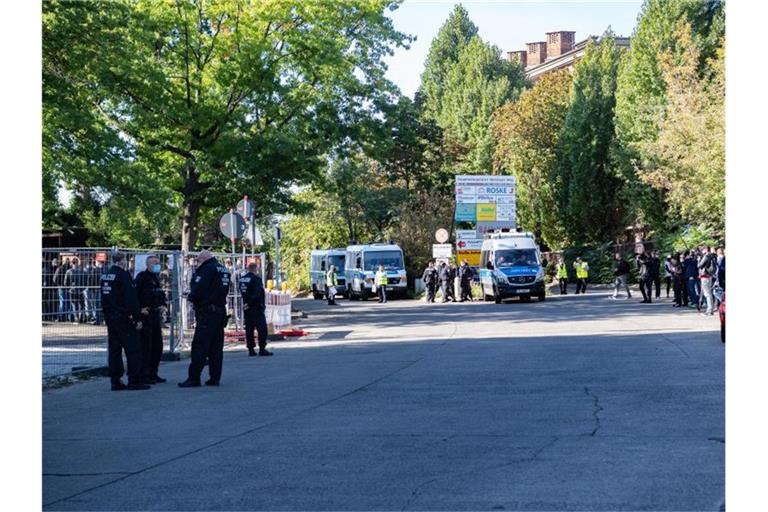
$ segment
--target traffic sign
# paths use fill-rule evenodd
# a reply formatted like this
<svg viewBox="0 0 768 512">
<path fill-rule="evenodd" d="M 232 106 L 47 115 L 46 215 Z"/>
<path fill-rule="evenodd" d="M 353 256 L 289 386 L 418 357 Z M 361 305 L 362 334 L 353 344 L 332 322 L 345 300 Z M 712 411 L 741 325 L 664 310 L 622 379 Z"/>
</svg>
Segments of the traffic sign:
<svg viewBox="0 0 768 512">
<path fill-rule="evenodd" d="M 249 219 L 253 216 L 254 212 L 254 202 L 246 196 L 237 203 L 236 211 L 245 219 Z"/>
<path fill-rule="evenodd" d="M 248 223 L 246 229 L 244 237 L 244 241 L 249 245 L 256 247 L 263 245 L 263 241 L 262 236 L 259 229 L 254 224 Z"/>
<path fill-rule="evenodd" d="M 432 254 L 433 258 L 450 258 L 452 255 L 452 244 L 432 244 Z"/>
<path fill-rule="evenodd" d="M 437 241 L 439 244 L 443 244 L 448 241 L 449 237 L 449 234 L 447 230 L 443 228 L 439 228 L 435 233 L 435 237 Z"/>
<path fill-rule="evenodd" d="M 246 225 L 244 218 L 238 213 L 230 209 L 230 212 L 225 214 L 220 218 L 219 225 L 221 231 L 223 235 L 232 240 L 238 239 L 242 237 L 245 231 Z"/>
</svg>

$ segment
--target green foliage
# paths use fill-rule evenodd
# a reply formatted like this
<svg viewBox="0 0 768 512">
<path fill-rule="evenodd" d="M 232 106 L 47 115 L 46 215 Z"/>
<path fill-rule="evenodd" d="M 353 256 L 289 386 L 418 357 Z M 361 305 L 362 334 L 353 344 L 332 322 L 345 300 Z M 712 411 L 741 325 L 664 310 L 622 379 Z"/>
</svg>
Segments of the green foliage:
<svg viewBox="0 0 768 512">
<path fill-rule="evenodd" d="M 717 246 L 723 244 L 722 233 L 715 232 L 712 227 L 703 225 L 686 225 L 666 234 L 657 237 L 656 242 L 656 246 L 661 255 L 679 253 L 702 246 Z"/>
<path fill-rule="evenodd" d="M 499 175 L 508 172 L 516 176 L 517 190 L 516 196 L 518 224 L 526 230 L 532 231 L 550 247 L 558 249 L 564 247 L 568 239 L 561 217 L 557 199 L 557 192 L 560 182 L 557 172 L 557 149 L 570 101 L 571 74 L 565 70 L 543 75 L 531 89 L 524 91 L 516 102 L 508 103 L 496 111 L 493 126 L 493 130 L 497 143 L 494 159 L 494 168 Z"/>
<path fill-rule="evenodd" d="M 576 66 L 572 85 L 570 105 L 560 137 L 558 151 L 558 198 L 565 228 L 572 244 L 598 243 L 612 239 L 621 231 L 622 207 L 619 197 L 620 182 L 613 173 L 610 165 L 609 152 L 614 134 L 614 115 L 616 79 L 620 54 L 611 35 L 606 33 L 599 44 L 590 43 L 583 58 Z"/>
<path fill-rule="evenodd" d="M 325 163 L 324 154 L 344 141 L 362 138 L 374 123 L 371 105 L 384 100 L 396 88 L 384 78 L 383 58 L 395 45 L 406 45 L 408 38 L 394 30 L 385 11 L 397 5 L 390 0 L 240 2 L 235 0 L 162 2 L 125 0 L 110 2 L 44 2 L 43 12 L 44 161 L 54 175 L 74 189 L 98 188 L 103 197 L 130 196 L 145 214 L 157 210 L 157 197 L 146 198 L 143 189 L 153 188 L 175 218 L 181 209 L 182 245 L 187 249 L 196 244 L 201 220 L 222 212 L 244 194 L 258 199 L 259 214 L 275 213 L 290 206 L 289 185 L 314 181 Z"/>
</svg>

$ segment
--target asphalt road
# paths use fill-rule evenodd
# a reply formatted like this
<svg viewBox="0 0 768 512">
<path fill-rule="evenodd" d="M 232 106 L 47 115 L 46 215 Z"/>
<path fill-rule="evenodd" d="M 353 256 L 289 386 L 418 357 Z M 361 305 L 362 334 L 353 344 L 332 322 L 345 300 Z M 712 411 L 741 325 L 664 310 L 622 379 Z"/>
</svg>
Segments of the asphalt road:
<svg viewBox="0 0 768 512">
<path fill-rule="evenodd" d="M 319 301 L 297 301 L 310 316 L 299 325 L 311 333 L 305 340 L 273 343 L 274 358 L 248 358 L 244 350 L 226 352 L 221 388 L 178 389 L 175 384 L 185 377 L 187 362 L 164 363 L 160 372 L 170 381 L 145 392 L 109 392 L 107 379 L 98 379 L 43 393 L 43 503 L 46 510 L 438 510 L 718 510 L 724 505 L 724 347 L 719 341 L 718 319 L 672 308 L 669 301 L 646 306 L 635 301 L 610 301 L 604 292 L 581 296 L 552 297 L 543 303 L 476 303 L 427 305 L 417 301 L 355 302 L 332 308 Z"/>
</svg>

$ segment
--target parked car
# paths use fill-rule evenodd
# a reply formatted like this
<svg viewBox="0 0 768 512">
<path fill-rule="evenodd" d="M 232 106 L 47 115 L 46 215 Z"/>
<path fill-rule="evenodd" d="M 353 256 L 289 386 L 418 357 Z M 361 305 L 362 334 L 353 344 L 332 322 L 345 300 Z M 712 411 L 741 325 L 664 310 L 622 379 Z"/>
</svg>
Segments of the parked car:
<svg viewBox="0 0 768 512">
<path fill-rule="evenodd" d="M 725 323 L 725 293 L 723 293 L 721 302 L 718 309 L 719 313 L 721 329 L 721 342 L 725 344 L 725 328 L 726 330 Z"/>
</svg>

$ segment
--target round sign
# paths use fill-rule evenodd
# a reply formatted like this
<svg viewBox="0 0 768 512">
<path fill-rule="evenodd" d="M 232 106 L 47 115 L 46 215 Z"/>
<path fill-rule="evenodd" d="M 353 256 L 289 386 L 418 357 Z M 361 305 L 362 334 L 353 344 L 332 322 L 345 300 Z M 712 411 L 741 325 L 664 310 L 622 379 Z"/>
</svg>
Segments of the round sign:
<svg viewBox="0 0 768 512">
<path fill-rule="evenodd" d="M 254 210 L 254 202 L 246 196 L 237 203 L 236 211 L 245 219 L 249 219 L 253 216 Z"/>
<path fill-rule="evenodd" d="M 223 235 L 230 239 L 238 239 L 244 234 L 246 227 L 245 221 L 240 214 L 230 210 L 230 212 L 225 214 L 220 218 L 219 225 L 221 231 Z"/>
<path fill-rule="evenodd" d="M 449 238 L 449 234 L 447 230 L 442 228 L 439 228 L 435 233 L 435 237 L 438 243 L 443 243 L 447 242 Z"/>
</svg>

